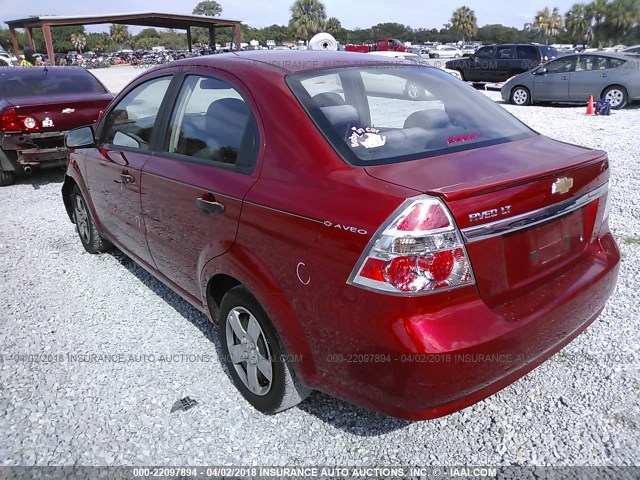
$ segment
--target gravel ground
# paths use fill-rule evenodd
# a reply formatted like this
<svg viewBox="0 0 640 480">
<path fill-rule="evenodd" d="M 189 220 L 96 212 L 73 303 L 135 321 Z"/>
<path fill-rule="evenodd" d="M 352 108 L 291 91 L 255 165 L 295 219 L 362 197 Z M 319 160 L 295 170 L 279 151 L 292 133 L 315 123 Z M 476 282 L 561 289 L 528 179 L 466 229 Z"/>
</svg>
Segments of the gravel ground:
<svg viewBox="0 0 640 480">
<path fill-rule="evenodd" d="M 634 465 L 640 456 L 640 326 L 639 322 L 640 262 L 640 172 L 638 168 L 640 108 L 633 108 L 605 117 L 584 117 L 584 107 L 505 107 L 535 129 L 554 138 L 607 150 L 611 158 L 613 202 L 610 222 L 624 256 L 618 288 L 599 320 L 573 343 L 529 375 L 481 403 L 444 418 L 425 422 L 407 422 L 381 416 L 316 392 L 300 406 L 275 416 L 264 416 L 248 407 L 225 373 L 218 359 L 218 334 L 205 317 L 122 254 L 86 255 L 65 213 L 60 196 L 62 173 L 36 174 L 11 187 L 0 189 L 0 265 L 0 355 L 0 465 L 139 465 L 144 464 L 173 465 L 290 465 L 294 464 L 391 465 Z M 189 395 L 199 404 L 188 412 L 169 413 L 176 400 Z M 99 353 L 109 357 L 89 362 L 77 356 Z M 37 355 L 37 361 L 14 356 Z M 114 76 L 115 68 L 102 73 Z M 498 93 L 486 93 L 497 101 Z"/>
</svg>

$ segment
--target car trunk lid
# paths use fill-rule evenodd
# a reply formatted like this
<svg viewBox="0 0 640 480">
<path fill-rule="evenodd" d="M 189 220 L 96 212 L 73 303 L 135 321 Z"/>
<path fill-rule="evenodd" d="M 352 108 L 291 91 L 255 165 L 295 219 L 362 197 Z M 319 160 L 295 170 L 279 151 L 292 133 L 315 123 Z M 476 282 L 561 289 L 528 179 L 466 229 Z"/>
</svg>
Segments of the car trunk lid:
<svg viewBox="0 0 640 480">
<path fill-rule="evenodd" d="M 65 95 L 45 97 L 22 97 L 9 100 L 13 106 L 18 116 L 22 117 L 31 116 L 37 121 L 38 131 L 46 132 L 51 131 L 66 131 L 80 126 L 93 124 L 98 118 L 99 110 L 106 107 L 113 97 L 108 93 L 102 94 L 79 94 L 72 97 Z"/>
<path fill-rule="evenodd" d="M 439 196 L 446 202 L 464 236 L 480 294 L 488 305 L 493 306 L 504 303 L 521 293 L 543 284 L 583 256 L 587 250 L 597 219 L 603 209 L 596 197 L 605 191 L 608 178 L 608 161 L 605 153 L 571 145 L 541 136 L 537 136 L 524 140 L 398 164 L 368 167 L 366 171 L 371 176 L 421 192 Z"/>
</svg>

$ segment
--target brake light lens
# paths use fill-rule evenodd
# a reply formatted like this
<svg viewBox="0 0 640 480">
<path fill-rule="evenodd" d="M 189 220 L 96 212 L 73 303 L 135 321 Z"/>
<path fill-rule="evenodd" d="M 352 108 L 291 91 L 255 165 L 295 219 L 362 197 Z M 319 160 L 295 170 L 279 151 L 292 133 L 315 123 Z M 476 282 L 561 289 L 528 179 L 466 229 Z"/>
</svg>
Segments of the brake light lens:
<svg viewBox="0 0 640 480">
<path fill-rule="evenodd" d="M 0 116 L 0 131 L 7 132 L 38 131 L 40 127 L 37 120 L 30 116 L 19 116 L 13 107 L 9 107 L 8 109 L 4 110 Z"/>
<path fill-rule="evenodd" d="M 400 295 L 418 295 L 473 284 L 474 278 L 466 250 L 461 235 L 445 205 L 437 198 L 424 195 L 406 201 L 392 216 L 389 222 L 380 229 L 372 239 L 352 273 L 348 283 L 373 290 Z"/>
<path fill-rule="evenodd" d="M 4 132 L 13 131 L 21 131 L 22 127 L 20 123 L 20 120 L 14 108 L 12 106 L 1 113 L 0 119 L 0 131 L 6 131 Z"/>
</svg>

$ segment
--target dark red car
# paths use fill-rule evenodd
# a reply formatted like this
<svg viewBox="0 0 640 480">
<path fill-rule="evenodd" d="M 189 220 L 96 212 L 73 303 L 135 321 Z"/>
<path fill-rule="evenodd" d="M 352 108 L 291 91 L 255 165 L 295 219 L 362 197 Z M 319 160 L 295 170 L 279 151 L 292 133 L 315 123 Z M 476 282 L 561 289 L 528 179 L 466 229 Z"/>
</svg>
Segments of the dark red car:
<svg viewBox="0 0 640 480">
<path fill-rule="evenodd" d="M 105 252 L 113 243 L 219 324 L 222 347 L 234 382 L 248 401 L 262 412 L 276 412 L 296 404 L 315 388 L 386 414 L 412 419 L 434 418 L 466 407 L 509 385 L 565 346 L 596 319 L 615 287 L 620 253 L 608 226 L 608 161 L 606 153 L 551 140 L 531 130 L 485 96 L 439 69 L 345 52 L 250 52 L 188 59 L 144 73 L 123 90 L 105 112 L 95 130 L 88 127 L 69 132 L 66 144 L 73 149 L 63 190 L 64 204 L 87 252 Z M 406 98 L 397 84 L 412 81 L 425 90 L 419 101 Z M 389 92 L 380 91 L 381 81 L 389 85 Z"/>
<path fill-rule="evenodd" d="M 68 130 L 93 123 L 97 120 L 100 111 L 113 99 L 113 95 L 89 72 L 82 68 L 62 67 L 33 67 L 29 68 L 0 68 L 0 185 L 9 185 L 15 181 L 16 176 L 26 173 L 30 173 L 37 168 L 48 168 L 65 165 L 68 153 L 64 145 L 64 134 Z"/>
</svg>

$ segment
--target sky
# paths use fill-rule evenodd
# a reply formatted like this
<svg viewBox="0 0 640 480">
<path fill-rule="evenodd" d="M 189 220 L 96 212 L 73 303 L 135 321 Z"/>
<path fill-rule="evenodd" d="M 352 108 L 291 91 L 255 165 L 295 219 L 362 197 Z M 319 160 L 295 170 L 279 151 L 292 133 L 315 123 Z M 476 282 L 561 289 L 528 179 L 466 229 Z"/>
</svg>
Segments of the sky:
<svg viewBox="0 0 640 480">
<path fill-rule="evenodd" d="M 479 26 L 496 23 L 521 28 L 527 22 L 531 22 L 537 11 L 547 6 L 556 7 L 564 14 L 576 0 L 500 0 L 461 0 L 457 1 L 431 0 L 323 0 L 328 17 L 336 16 L 344 27 L 351 29 L 358 27 L 366 28 L 379 23 L 396 22 L 416 28 L 440 28 L 449 21 L 452 13 L 457 7 L 465 5 L 475 11 Z M 0 22 L 35 15 L 81 15 L 142 12 L 163 12 L 189 14 L 199 0 L 111 0 L 105 1 L 83 0 L 0 0 Z M 287 24 L 290 17 L 290 8 L 294 0 L 218 0 L 222 7 L 222 18 L 238 20 L 257 28 L 274 24 Z M 87 31 L 102 31 L 105 27 L 90 27 Z"/>
</svg>

